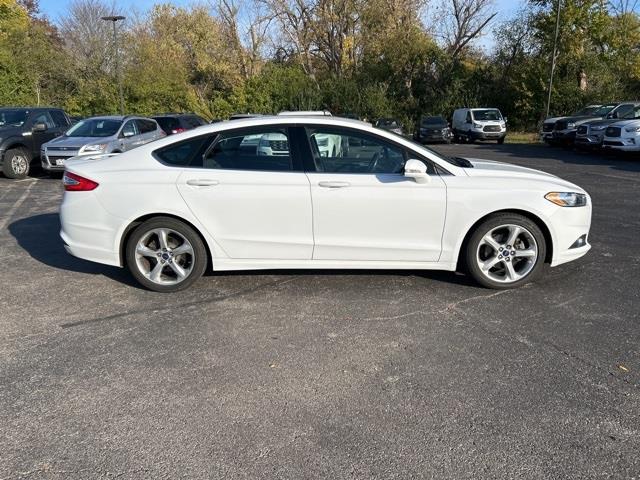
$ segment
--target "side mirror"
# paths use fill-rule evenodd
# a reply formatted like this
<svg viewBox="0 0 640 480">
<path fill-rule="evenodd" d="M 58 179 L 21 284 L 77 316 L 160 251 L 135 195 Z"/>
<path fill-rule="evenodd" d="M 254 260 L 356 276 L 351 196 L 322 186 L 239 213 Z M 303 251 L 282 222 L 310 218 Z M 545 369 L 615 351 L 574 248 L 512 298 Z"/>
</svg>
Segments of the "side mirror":
<svg viewBox="0 0 640 480">
<path fill-rule="evenodd" d="M 504 117 L 504 120 L 505 124 L 508 123 L 508 117 Z"/>
<path fill-rule="evenodd" d="M 35 132 L 44 132 L 48 129 L 47 128 L 46 124 L 42 122 L 38 122 L 33 125 L 32 131 Z"/>
<path fill-rule="evenodd" d="M 413 178 L 416 183 L 422 183 L 420 184 L 429 183 L 431 179 L 427 172 L 427 168 L 425 164 L 419 160 L 411 159 L 406 162 L 404 169 L 404 176 L 409 178 Z"/>
<path fill-rule="evenodd" d="M 124 138 L 128 138 L 134 136 L 134 132 L 130 131 L 124 131 L 123 130 L 122 135 Z"/>
</svg>

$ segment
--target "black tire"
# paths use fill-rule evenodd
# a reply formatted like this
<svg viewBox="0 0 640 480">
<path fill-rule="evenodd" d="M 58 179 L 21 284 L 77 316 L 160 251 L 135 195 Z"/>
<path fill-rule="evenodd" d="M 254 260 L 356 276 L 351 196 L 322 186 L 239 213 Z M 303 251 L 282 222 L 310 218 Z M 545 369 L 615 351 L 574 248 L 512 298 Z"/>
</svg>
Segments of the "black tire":
<svg viewBox="0 0 640 480">
<path fill-rule="evenodd" d="M 468 240 L 464 253 L 464 264 L 468 272 L 475 281 L 486 288 L 499 289 L 510 289 L 519 287 L 536 279 L 543 270 L 547 247 L 544 235 L 536 223 L 523 215 L 508 213 L 499 213 L 490 216 L 476 228 Z M 488 275 L 483 272 L 478 264 L 477 258 L 483 237 L 493 230 L 504 225 L 515 225 L 525 229 L 534 237 L 537 247 L 537 259 L 530 261 L 533 265 L 527 274 L 518 280 L 507 283 L 491 279 Z M 499 263 L 504 265 L 504 261 Z"/>
<path fill-rule="evenodd" d="M 505 138 L 501 138 L 497 140 L 497 144 L 501 145 L 504 144 Z"/>
<path fill-rule="evenodd" d="M 29 175 L 30 166 L 32 158 L 28 151 L 23 148 L 20 147 L 7 150 L 4 155 L 4 159 L 2 169 L 3 172 L 6 177 L 12 179 L 20 179 L 25 178 Z"/>
<path fill-rule="evenodd" d="M 133 276 L 141 285 L 150 290 L 163 293 L 176 292 L 188 288 L 203 275 L 208 263 L 208 257 L 207 250 L 200 236 L 193 228 L 181 221 L 168 217 L 155 217 L 144 222 L 135 228 L 129 237 L 125 246 L 125 255 L 127 267 Z M 191 267 L 190 273 L 178 283 L 163 285 L 155 282 L 146 277 L 140 270 L 136 258 L 136 247 L 139 241 L 150 231 L 156 229 L 169 229 L 174 231 L 190 242 L 194 254 L 189 256 Z M 168 264 L 163 270 L 169 268 Z M 178 256 L 175 257 L 177 263 Z"/>
<path fill-rule="evenodd" d="M 476 141 L 475 140 L 472 136 L 470 132 L 467 132 L 466 139 L 466 143 L 472 144 Z"/>
</svg>

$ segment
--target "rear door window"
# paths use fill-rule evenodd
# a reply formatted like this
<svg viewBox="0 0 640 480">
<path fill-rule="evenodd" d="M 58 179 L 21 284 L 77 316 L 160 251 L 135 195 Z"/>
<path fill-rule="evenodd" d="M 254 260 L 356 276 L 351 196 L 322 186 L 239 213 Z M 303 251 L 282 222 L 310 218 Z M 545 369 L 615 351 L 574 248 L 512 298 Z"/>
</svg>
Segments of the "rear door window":
<svg viewBox="0 0 640 480">
<path fill-rule="evenodd" d="M 220 134 L 215 144 L 203 158 L 203 168 L 214 169 L 250 170 L 273 171 L 292 171 L 292 162 L 289 144 L 288 128 L 266 126 L 261 128 L 241 129 L 224 132 Z"/>
</svg>

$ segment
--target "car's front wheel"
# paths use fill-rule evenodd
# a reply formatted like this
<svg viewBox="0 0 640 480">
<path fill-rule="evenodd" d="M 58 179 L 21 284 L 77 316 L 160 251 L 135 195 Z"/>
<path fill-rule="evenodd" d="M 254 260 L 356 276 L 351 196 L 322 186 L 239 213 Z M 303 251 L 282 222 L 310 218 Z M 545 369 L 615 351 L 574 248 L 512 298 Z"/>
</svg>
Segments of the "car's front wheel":
<svg viewBox="0 0 640 480">
<path fill-rule="evenodd" d="M 138 282 L 148 289 L 159 292 L 173 292 L 187 288 L 203 275 L 207 264 L 207 251 L 201 238 L 191 227 L 176 219 L 167 217 L 157 217 L 146 221 L 137 227 L 129 237 L 126 246 L 126 262 L 129 269 Z"/>
<path fill-rule="evenodd" d="M 12 148 L 5 152 L 3 165 L 2 167 L 4 175 L 8 178 L 13 179 L 20 179 L 24 178 L 28 175 L 30 167 L 31 158 L 28 152 L 23 148 Z"/>
<path fill-rule="evenodd" d="M 528 218 L 522 215 L 505 213 L 493 215 L 477 227 L 467 243 L 466 252 L 466 265 L 469 272 L 476 281 L 485 287 L 497 289 L 505 289 L 518 287 L 535 279 L 540 273 L 543 267 L 546 254 L 546 245 L 544 236 L 539 227 Z"/>
</svg>

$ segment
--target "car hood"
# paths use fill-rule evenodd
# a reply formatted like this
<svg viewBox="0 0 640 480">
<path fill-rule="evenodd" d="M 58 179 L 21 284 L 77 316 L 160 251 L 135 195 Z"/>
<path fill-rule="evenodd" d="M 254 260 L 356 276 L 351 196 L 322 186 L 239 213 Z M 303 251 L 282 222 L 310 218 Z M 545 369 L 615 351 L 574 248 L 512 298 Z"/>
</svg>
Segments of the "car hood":
<svg viewBox="0 0 640 480">
<path fill-rule="evenodd" d="M 568 116 L 570 117 L 566 117 L 562 118 L 562 120 L 567 122 L 568 123 L 572 123 L 581 124 L 589 121 L 600 120 L 604 118 L 601 116 Z"/>
<path fill-rule="evenodd" d="M 635 126 L 640 126 L 640 119 L 636 119 L 620 120 L 619 119 L 612 122 L 611 126 L 620 127 L 624 127 L 632 125 Z"/>
<path fill-rule="evenodd" d="M 46 146 L 65 147 L 74 148 L 78 149 L 88 144 L 105 143 L 110 142 L 109 137 L 68 137 L 63 135 L 50 141 L 45 144 Z"/>
<path fill-rule="evenodd" d="M 561 116 L 559 117 L 552 117 L 545 119 L 543 123 L 547 124 L 550 123 L 554 123 L 559 120 L 566 118 L 567 117 Z"/>
<path fill-rule="evenodd" d="M 16 127 L 12 125 L 9 125 L 5 126 L 0 126 L 0 136 L 4 137 L 16 135 L 21 135 L 23 131 L 23 127 Z"/>
<path fill-rule="evenodd" d="M 570 189 L 577 192 L 584 192 L 583 189 L 573 184 L 554 175 L 534 169 L 511 164 L 488 160 L 481 159 L 467 158 L 472 163 L 473 168 L 464 169 L 468 176 L 477 177 L 494 177 L 541 181 L 554 184 L 559 187 Z"/>
<path fill-rule="evenodd" d="M 584 122 L 584 124 L 588 124 L 590 126 L 607 126 L 618 121 L 620 121 L 616 119 L 601 119 L 597 120 L 593 120 L 586 122 Z"/>
</svg>

